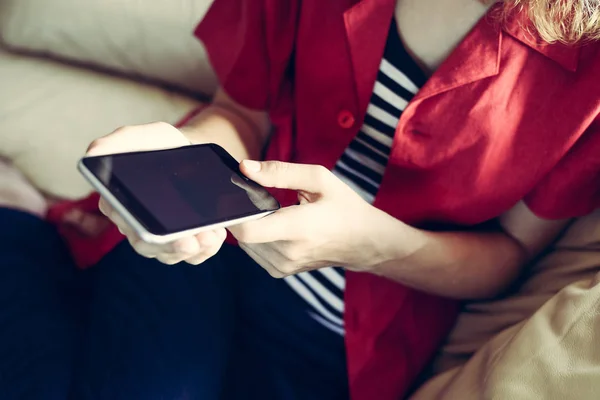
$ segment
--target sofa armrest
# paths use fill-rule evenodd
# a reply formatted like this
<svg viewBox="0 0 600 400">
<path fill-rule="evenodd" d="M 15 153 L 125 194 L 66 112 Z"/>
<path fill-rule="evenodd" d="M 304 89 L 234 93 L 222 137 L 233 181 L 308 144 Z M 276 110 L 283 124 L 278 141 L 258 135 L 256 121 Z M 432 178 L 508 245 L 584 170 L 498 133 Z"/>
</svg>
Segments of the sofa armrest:
<svg viewBox="0 0 600 400">
<path fill-rule="evenodd" d="M 92 140 L 108 133 L 120 126 L 158 121 L 175 123 L 200 104 L 197 100 L 180 94 L 129 79 L 104 74 L 39 58 L 22 56 L 0 51 L 0 75 L 3 83 L 0 93 L 0 155 L 11 159 L 37 187 L 56 197 L 73 199 L 86 195 L 91 189 L 76 171 L 76 164 Z"/>
<path fill-rule="evenodd" d="M 193 36 L 194 28 L 204 15 L 213 0 L 162 0 L 140 1 L 90 0 L 2 0 L 0 4 L 0 41 L 6 46 L 15 50 L 45 54 L 58 58 L 96 66 L 101 68 L 137 76 L 161 82 L 201 94 L 212 95 L 216 86 L 216 81 L 202 45 Z"/>
</svg>

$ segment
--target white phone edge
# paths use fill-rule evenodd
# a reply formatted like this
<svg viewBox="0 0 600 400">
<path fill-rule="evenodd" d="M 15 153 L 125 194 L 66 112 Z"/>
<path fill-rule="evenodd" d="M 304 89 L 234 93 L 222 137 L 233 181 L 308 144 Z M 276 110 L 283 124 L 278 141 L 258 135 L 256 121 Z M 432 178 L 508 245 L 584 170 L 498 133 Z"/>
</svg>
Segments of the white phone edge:
<svg viewBox="0 0 600 400">
<path fill-rule="evenodd" d="M 268 211 L 261 213 L 224 222 L 187 230 L 166 235 L 157 235 L 150 232 L 141 224 L 137 220 L 108 189 L 85 165 L 81 159 L 78 163 L 78 169 L 84 177 L 125 221 L 144 242 L 152 244 L 164 244 L 172 242 L 178 239 L 191 236 L 201 232 L 220 228 L 224 228 L 262 218 L 274 212 L 275 211 Z"/>
</svg>

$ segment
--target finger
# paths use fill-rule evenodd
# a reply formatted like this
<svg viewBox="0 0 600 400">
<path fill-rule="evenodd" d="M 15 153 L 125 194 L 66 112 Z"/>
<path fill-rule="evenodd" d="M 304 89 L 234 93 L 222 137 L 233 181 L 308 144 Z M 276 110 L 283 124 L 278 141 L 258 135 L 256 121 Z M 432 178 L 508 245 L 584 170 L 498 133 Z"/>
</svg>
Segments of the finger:
<svg viewBox="0 0 600 400">
<path fill-rule="evenodd" d="M 220 249 L 226 237 L 226 230 L 224 228 L 196 235 L 197 241 L 202 249 L 203 250 L 194 255 L 185 259 L 186 262 L 193 265 L 199 265 L 215 255 Z"/>
<path fill-rule="evenodd" d="M 202 264 L 208 260 L 210 258 L 214 256 L 214 254 L 209 253 L 211 252 L 205 252 L 207 253 L 202 253 L 188 258 L 184 260 L 187 263 L 191 265 L 197 265 L 195 266 Z"/>
<path fill-rule="evenodd" d="M 89 213 L 84 213 L 79 225 L 80 229 L 88 235 L 93 237 L 99 235 L 103 232 L 109 227 L 110 223 L 108 219 L 102 216 L 95 214 Z"/>
<path fill-rule="evenodd" d="M 86 157 L 91 156 L 95 156 L 106 155 L 111 153 L 111 148 L 110 143 L 106 140 L 115 133 L 113 133 L 106 135 L 95 140 L 90 144 L 86 150 L 85 155 Z"/>
<path fill-rule="evenodd" d="M 120 214 L 113 210 L 108 212 L 107 216 L 118 229 L 120 233 L 126 236 L 137 236 L 137 235 L 127 222 L 123 218 Z"/>
<path fill-rule="evenodd" d="M 108 227 L 110 223 L 106 217 L 92 213 L 86 212 L 80 209 L 75 208 L 64 214 L 60 222 L 75 229 L 83 235 L 91 237 L 95 237 L 102 233 Z"/>
<path fill-rule="evenodd" d="M 217 229 L 219 230 L 203 232 L 191 237 L 180 239 L 170 245 L 171 251 L 162 253 L 156 257 L 164 261 L 169 264 L 184 261 L 190 264 L 197 265 L 205 261 L 216 254 L 220 248 L 225 238 L 226 234 L 225 229 Z"/>
<path fill-rule="evenodd" d="M 130 127 L 121 127 L 110 133 L 94 140 L 88 147 L 85 153 L 85 157 L 90 157 L 112 155 L 112 154 L 138 150 L 141 146 L 135 144 L 133 140 L 130 139 L 139 128 L 135 126 Z"/>
<path fill-rule="evenodd" d="M 111 133 L 100 138 L 91 143 L 86 152 L 86 156 L 96 156 L 134 151 L 152 150 L 170 148 L 189 145 L 190 143 L 180 130 L 169 124 L 162 122 L 155 122 L 142 125 L 121 127 Z"/>
<path fill-rule="evenodd" d="M 228 229 L 239 242 L 250 244 L 264 243 L 268 243 L 280 241 L 288 241 L 303 237 L 305 231 L 308 218 L 305 208 L 311 207 L 311 203 L 283 208 L 265 217 L 260 219 L 229 227 Z"/>
<path fill-rule="evenodd" d="M 271 195 L 267 190 L 253 182 L 251 185 L 248 181 L 236 174 L 231 177 L 231 182 L 235 185 L 244 190 L 246 194 L 250 200 L 258 209 L 263 210 L 272 210 L 278 208 L 278 203 Z"/>
<path fill-rule="evenodd" d="M 227 236 L 227 231 L 225 228 L 221 228 L 213 231 L 217 237 L 221 242 L 224 242 L 226 240 Z"/>
<path fill-rule="evenodd" d="M 166 244 L 162 246 L 163 252 L 170 254 L 177 254 L 181 255 L 185 258 L 204 251 L 206 246 L 201 245 L 198 241 L 193 235 L 189 237 L 181 238 L 173 242 Z"/>
<path fill-rule="evenodd" d="M 231 183 L 232 183 L 238 187 L 245 190 L 249 190 L 251 189 L 247 182 L 241 177 L 237 174 L 233 174 L 230 179 Z"/>
<path fill-rule="evenodd" d="M 194 265 L 199 265 L 205 262 L 217 254 L 220 248 L 221 247 L 217 245 L 212 248 L 206 250 L 202 252 L 191 257 L 186 258 L 184 261 L 189 264 Z"/>
<path fill-rule="evenodd" d="M 266 260 L 285 276 L 294 275 L 307 270 L 302 265 L 306 263 L 304 260 L 304 254 L 295 250 L 291 252 L 285 250 L 288 249 L 291 242 L 278 242 L 274 243 L 249 245 L 256 253 Z"/>
<path fill-rule="evenodd" d="M 130 239 L 131 244 L 134 240 L 141 240 L 138 235 L 128 223 L 124 219 L 121 215 L 112 209 L 108 203 L 101 198 L 99 205 L 101 211 L 117 228 L 120 233 Z"/>
<path fill-rule="evenodd" d="M 282 278 L 286 275 L 280 271 L 274 266 L 264 258 L 255 251 L 252 247 L 242 243 L 239 244 L 241 249 L 245 251 L 254 261 L 266 271 L 268 272 L 271 277 L 276 278 Z"/>
<path fill-rule="evenodd" d="M 223 227 L 219 229 L 210 231 L 201 232 L 195 235 L 194 237 L 199 246 L 202 248 L 202 251 L 207 248 L 211 248 L 216 245 L 220 245 L 225 240 L 226 236 L 226 231 Z"/>
<path fill-rule="evenodd" d="M 103 197 L 100 197 L 100 199 L 98 205 L 99 211 L 103 214 L 108 217 L 113 211 L 112 207 L 109 204 Z"/>
<path fill-rule="evenodd" d="M 159 254 L 163 254 L 171 256 L 176 256 L 181 257 L 182 260 L 204 251 L 205 251 L 208 246 L 200 244 L 195 237 L 191 236 L 191 237 L 182 238 L 170 243 L 168 243 L 161 245 L 150 245 L 157 249 Z"/>
<path fill-rule="evenodd" d="M 159 254 L 164 254 L 161 249 L 156 246 L 147 243 L 135 236 L 126 236 L 126 237 L 134 251 L 140 255 L 146 258 L 157 258 Z"/>
<path fill-rule="evenodd" d="M 126 236 L 130 235 L 134 233 L 131 227 L 125 221 L 112 207 L 103 197 L 101 197 L 98 204 L 99 211 L 105 216 L 116 226 L 120 233 Z"/>
<path fill-rule="evenodd" d="M 182 262 L 185 258 L 181 256 L 177 255 L 177 256 L 165 254 L 161 254 L 156 257 L 157 260 L 162 263 L 168 265 L 174 265 Z"/>
<path fill-rule="evenodd" d="M 160 245 L 145 243 L 139 236 L 123 218 L 119 213 L 115 212 L 102 197 L 99 202 L 99 210 L 110 219 L 118 229 L 120 233 L 127 237 L 132 247 L 140 254 L 146 257 L 155 257 L 160 253 L 172 254 L 181 253 L 185 255 L 190 255 L 200 251 L 194 238 L 186 238 L 180 239 L 174 242 Z"/>
<path fill-rule="evenodd" d="M 197 265 L 216 254 L 221 245 L 216 242 L 211 246 L 202 246 L 198 244 L 194 237 L 188 238 L 189 239 L 197 244 L 193 247 L 176 245 L 173 247 L 177 250 L 174 252 L 162 252 L 155 257 L 164 264 L 173 265 L 184 261 L 190 264 Z M 187 247 L 187 250 L 182 250 Z"/>
<path fill-rule="evenodd" d="M 248 160 L 244 160 L 240 165 L 240 169 L 246 176 L 265 187 L 272 187 L 284 189 L 300 190 L 312 193 L 322 193 L 336 182 L 331 172 L 322 166 L 281 162 L 277 161 L 269 161 L 261 162 Z"/>
</svg>

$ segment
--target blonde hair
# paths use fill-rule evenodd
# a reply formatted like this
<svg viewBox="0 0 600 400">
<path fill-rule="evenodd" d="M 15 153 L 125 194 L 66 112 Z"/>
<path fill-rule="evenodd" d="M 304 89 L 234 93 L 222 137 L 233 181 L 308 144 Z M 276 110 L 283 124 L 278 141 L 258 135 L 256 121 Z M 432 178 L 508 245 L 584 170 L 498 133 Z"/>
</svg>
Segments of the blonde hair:
<svg viewBox="0 0 600 400">
<path fill-rule="evenodd" d="M 570 44 L 592 40 L 600 40 L 600 0 L 504 0 L 505 16 L 509 16 L 515 9 L 526 10 L 532 23 L 541 39 L 549 43 L 559 42 Z"/>
</svg>

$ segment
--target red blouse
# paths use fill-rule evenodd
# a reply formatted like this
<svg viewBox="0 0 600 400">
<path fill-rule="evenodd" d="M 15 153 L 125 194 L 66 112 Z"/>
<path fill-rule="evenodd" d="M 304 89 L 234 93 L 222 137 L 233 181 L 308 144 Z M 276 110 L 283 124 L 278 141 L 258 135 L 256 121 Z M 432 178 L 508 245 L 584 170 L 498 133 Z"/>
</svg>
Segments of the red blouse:
<svg viewBox="0 0 600 400">
<path fill-rule="evenodd" d="M 532 211 L 541 217 L 555 219 L 583 215 L 600 206 L 600 43 L 571 47 L 531 40 L 521 28 L 526 21 L 520 16 L 503 28 L 490 17 L 479 22 L 406 107 L 398 125 L 388 165 L 374 206 L 409 224 L 443 223 L 467 226 L 493 219 L 524 199 Z M 267 150 L 267 159 L 319 164 L 332 168 L 361 126 L 377 75 L 396 0 L 216 0 L 195 33 L 205 45 L 224 90 L 238 102 L 251 108 L 268 110 L 275 130 Z M 350 388 L 353 400 L 396 399 L 404 395 L 452 326 L 458 309 L 456 302 L 425 294 L 373 275 L 347 272 L 345 299 L 346 342 Z M 283 205 L 296 202 L 295 194 L 278 193 Z"/>
</svg>

